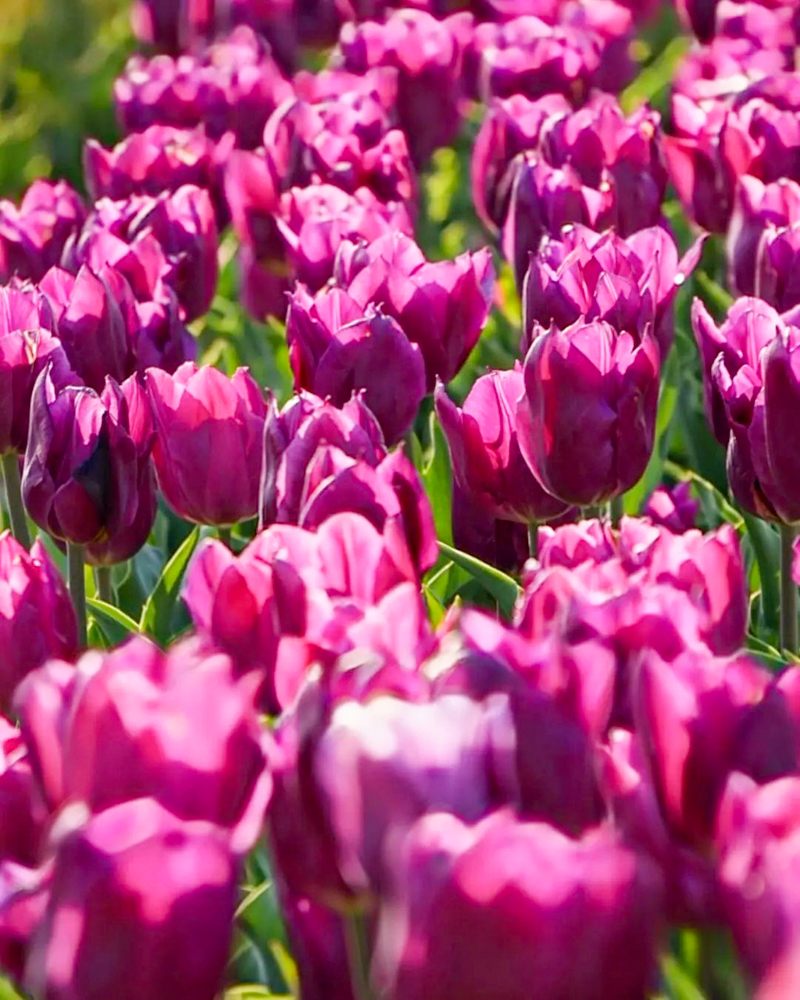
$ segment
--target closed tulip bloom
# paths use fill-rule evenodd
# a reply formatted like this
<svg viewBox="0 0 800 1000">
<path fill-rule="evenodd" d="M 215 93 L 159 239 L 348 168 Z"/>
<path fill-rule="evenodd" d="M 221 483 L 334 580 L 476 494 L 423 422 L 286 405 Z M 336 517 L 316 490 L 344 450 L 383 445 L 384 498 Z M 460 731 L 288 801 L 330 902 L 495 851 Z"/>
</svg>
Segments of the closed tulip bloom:
<svg viewBox="0 0 800 1000">
<path fill-rule="evenodd" d="M 96 273 L 84 265 L 75 276 L 59 268 L 52 268 L 38 285 L 42 293 L 46 296 L 54 317 L 56 330 L 72 367 L 85 384 L 100 394 L 103 390 L 107 376 L 121 383 L 134 371 L 134 356 L 124 316 L 114 296 L 108 280 L 108 268 Z"/>
<path fill-rule="evenodd" d="M 298 285 L 290 303 L 286 333 L 296 390 L 305 389 L 340 406 L 346 404 L 354 391 L 363 390 L 363 399 L 378 421 L 388 446 L 397 443 L 410 429 L 425 391 L 425 367 L 420 347 L 410 341 L 399 324 L 370 305 L 365 309 L 348 293 L 336 288 L 324 290 L 312 297 L 302 285 Z"/>
<path fill-rule="evenodd" d="M 544 491 L 533 475 L 521 452 L 517 429 L 517 405 L 524 392 L 524 379 L 521 366 L 508 371 L 492 371 L 477 379 L 460 410 L 448 397 L 442 385 L 437 386 L 435 398 L 437 414 L 448 440 L 454 474 L 460 488 L 487 513 L 495 517 L 527 524 L 551 519 L 565 512 L 567 505 Z"/>
<path fill-rule="evenodd" d="M 38 995 L 69 1000 L 113 994 L 125 1000 L 142 997 L 213 1000 L 222 985 L 237 898 L 237 865 L 225 832 L 207 821 L 184 822 L 151 798 L 141 798 L 125 802 L 91 817 L 82 805 L 69 806 L 54 834 L 54 865 L 46 913 L 33 938 L 24 979 L 25 987 Z M 124 946 L 109 947 L 110 921 Z"/>
<path fill-rule="evenodd" d="M 258 387 L 246 369 L 238 369 L 232 378 L 209 366 L 198 367 L 187 361 L 172 375 L 155 368 L 147 370 L 146 381 L 156 433 L 153 457 L 160 486 L 168 502 L 179 515 L 201 524 L 229 525 L 257 514 L 263 428 L 266 415 L 266 403 Z M 215 474 L 207 476 L 209 456 L 213 456 Z"/>
<path fill-rule="evenodd" d="M 62 578 L 41 542 L 37 538 L 29 554 L 8 532 L 4 532 L 0 537 L 0 632 L 2 647 L 0 655 L 0 712 L 8 713 L 15 688 L 25 676 L 51 658 L 72 660 L 78 651 L 77 628 L 74 611 Z"/>
<path fill-rule="evenodd" d="M 530 345 L 530 330 L 534 323 L 546 327 L 553 323 L 562 328 L 583 318 L 606 320 L 619 331 L 626 330 L 641 335 L 647 323 L 652 323 L 664 359 L 674 339 L 673 301 L 678 290 L 697 265 L 704 242 L 699 239 L 679 261 L 675 240 L 661 227 L 645 228 L 623 240 L 612 231 L 600 235 L 583 226 L 566 226 L 558 239 L 545 237 L 537 253 L 532 255 L 523 286 L 524 317 L 522 347 L 525 352 Z"/>
<path fill-rule="evenodd" d="M 608 322 L 579 322 L 565 329 L 534 329 L 533 342 L 524 363 L 525 394 L 520 401 L 517 414 L 519 442 L 524 457 L 542 487 L 565 502 L 582 506 L 602 502 L 632 487 L 644 472 L 653 447 L 659 383 L 659 348 L 649 328 L 640 342 L 628 333 L 617 333 Z"/>
<path fill-rule="evenodd" d="M 611 996 L 623 1000 L 636 1000 L 646 994 L 653 972 L 660 930 L 661 877 L 653 863 L 623 846 L 608 829 L 591 831 L 576 842 L 545 823 L 523 823 L 504 811 L 471 826 L 446 813 L 434 813 L 419 820 L 396 855 L 398 898 L 380 914 L 376 948 L 376 978 L 396 1000 L 441 1000 L 456 996 L 471 1000 L 492 995 L 504 1000 L 521 1000 L 532 993 L 543 1000 L 598 1000 Z"/>
<path fill-rule="evenodd" d="M 80 196 L 64 181 L 51 182 L 40 178 L 31 184 L 18 207 L 8 200 L 0 201 L 0 278 L 6 281 L 13 276 L 38 282 L 50 267 L 59 263 L 66 243 L 81 227 L 86 211 Z"/>
<path fill-rule="evenodd" d="M 24 453 L 27 444 L 32 390 L 38 376 L 49 364 L 53 381 L 59 385 L 78 380 L 71 368 L 61 342 L 54 332 L 56 324 L 47 300 L 31 286 L 5 286 L 0 291 L 0 454 L 11 452 Z"/>
<path fill-rule="evenodd" d="M 345 243 L 340 249 L 336 277 L 347 289 L 348 295 L 364 306 L 375 305 L 397 320 L 411 342 L 418 344 L 425 362 L 428 392 L 432 392 L 437 378 L 448 383 L 463 366 L 470 352 L 477 342 L 488 317 L 494 293 L 495 274 L 490 252 L 486 249 L 460 255 L 453 261 L 428 262 L 415 241 L 395 231 L 377 239 L 368 245 L 357 248 Z"/>
<path fill-rule="evenodd" d="M 31 410 L 31 426 L 22 479 L 22 494 L 29 514 L 38 525 L 57 538 L 77 545 L 104 544 L 131 528 L 139 515 L 140 448 L 131 433 L 128 398 L 139 390 L 130 382 L 121 387 L 109 378 L 101 396 L 87 387 L 68 386 L 58 391 L 46 369 L 38 378 L 33 391 Z"/>
<path fill-rule="evenodd" d="M 800 396 L 800 329 L 795 326 L 784 326 L 773 341 L 765 349 L 761 357 L 764 390 L 763 407 L 763 431 L 767 460 L 772 480 L 779 494 L 787 498 L 787 506 L 782 512 L 796 520 L 800 519 L 800 465 L 795 449 L 800 439 L 797 434 L 795 414 Z"/>
<path fill-rule="evenodd" d="M 699 501 L 692 497 L 690 480 L 677 484 L 674 488 L 656 487 L 641 512 L 657 524 L 668 528 L 675 533 L 683 533 L 695 527 L 695 523 L 700 507 Z"/>
</svg>

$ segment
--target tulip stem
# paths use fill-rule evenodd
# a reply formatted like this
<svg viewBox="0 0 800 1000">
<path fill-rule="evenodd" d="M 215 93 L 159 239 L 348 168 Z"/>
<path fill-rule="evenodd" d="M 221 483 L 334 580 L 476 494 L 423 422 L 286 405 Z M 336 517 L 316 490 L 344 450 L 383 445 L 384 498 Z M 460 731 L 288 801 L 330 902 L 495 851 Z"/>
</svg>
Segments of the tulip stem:
<svg viewBox="0 0 800 1000">
<path fill-rule="evenodd" d="M 611 498 L 609 505 L 609 517 L 613 528 L 618 528 L 624 512 L 624 494 L 618 494 Z"/>
<path fill-rule="evenodd" d="M 78 641 L 80 647 L 85 647 L 87 643 L 87 629 L 84 563 L 84 547 L 67 541 L 68 587 L 76 615 L 78 630 Z"/>
<path fill-rule="evenodd" d="M 538 522 L 531 522 L 528 527 L 529 551 L 530 558 L 534 559 L 538 558 Z"/>
<path fill-rule="evenodd" d="M 793 544 L 797 534 L 797 528 L 792 525 L 781 525 L 780 529 L 781 543 L 781 574 L 780 631 L 781 649 L 786 653 L 796 654 L 798 646 L 798 589 L 792 578 Z"/>
<path fill-rule="evenodd" d="M 98 595 L 100 600 L 108 604 L 114 605 L 114 596 L 112 584 L 112 572 L 111 567 L 105 566 L 98 566 L 94 569 Z"/>
<path fill-rule="evenodd" d="M 218 538 L 229 548 L 231 548 L 232 542 L 232 527 L 228 525 L 226 526 L 218 526 Z"/>
<path fill-rule="evenodd" d="M 369 952 L 364 915 L 356 913 L 351 913 L 342 917 L 351 984 L 355 1000 L 371 1000 L 372 995 L 369 972 Z"/>
<path fill-rule="evenodd" d="M 14 452 L 9 452 L 2 456 L 2 468 L 6 499 L 12 533 L 16 540 L 27 549 L 30 549 L 31 542 L 24 505 L 22 499 L 18 455 Z"/>
</svg>

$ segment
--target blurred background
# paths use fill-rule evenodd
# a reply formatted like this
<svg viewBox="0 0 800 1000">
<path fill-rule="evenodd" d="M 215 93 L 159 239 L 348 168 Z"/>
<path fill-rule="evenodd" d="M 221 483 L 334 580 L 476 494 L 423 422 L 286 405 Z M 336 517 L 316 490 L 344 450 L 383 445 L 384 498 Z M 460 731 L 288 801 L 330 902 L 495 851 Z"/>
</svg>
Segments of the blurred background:
<svg viewBox="0 0 800 1000">
<path fill-rule="evenodd" d="M 19 196 L 33 178 L 43 176 L 64 177 L 82 191 L 81 150 L 84 137 L 92 134 L 105 143 L 113 141 L 117 134 L 111 97 L 112 82 L 135 46 L 129 19 L 130 0 L 0 0 L 0 197 Z"/>
</svg>

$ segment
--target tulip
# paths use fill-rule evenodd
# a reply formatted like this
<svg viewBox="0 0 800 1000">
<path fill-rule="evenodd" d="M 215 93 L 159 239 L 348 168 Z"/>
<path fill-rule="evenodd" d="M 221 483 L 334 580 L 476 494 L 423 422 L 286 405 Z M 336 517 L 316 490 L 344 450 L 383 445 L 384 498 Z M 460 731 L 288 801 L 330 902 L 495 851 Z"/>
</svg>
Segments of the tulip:
<svg viewBox="0 0 800 1000">
<path fill-rule="evenodd" d="M 673 238 L 661 226 L 642 230 L 623 240 L 611 231 L 601 236 L 582 226 L 568 226 L 563 230 L 560 240 L 545 237 L 537 253 L 531 257 L 523 287 L 524 314 L 522 347 L 525 352 L 530 345 L 530 329 L 534 322 L 545 328 L 552 323 L 563 328 L 583 318 L 606 320 L 619 331 L 625 330 L 641 335 L 647 323 L 652 323 L 664 359 L 668 353 L 674 338 L 673 300 L 678 290 L 697 265 L 704 241 L 698 240 L 680 260 Z"/>
<path fill-rule="evenodd" d="M 11 861 L 0 862 L 0 960 L 5 974 L 19 983 L 23 978 L 27 953 L 34 933 L 44 919 L 48 897 L 48 875 L 41 870 L 23 866 Z"/>
<path fill-rule="evenodd" d="M 715 19 L 718 0 L 675 0 L 682 19 L 694 32 L 700 41 L 707 43 L 713 38 L 715 31 Z"/>
<path fill-rule="evenodd" d="M 528 524 L 552 519 L 565 511 L 566 505 L 544 491 L 532 474 L 520 450 L 517 428 L 517 403 L 524 393 L 524 380 L 521 368 L 518 364 L 512 371 L 490 372 L 477 380 L 460 409 L 449 400 L 441 383 L 437 387 L 435 398 L 437 414 L 448 440 L 455 479 L 460 487 L 480 508 L 493 517 Z"/>
<path fill-rule="evenodd" d="M 471 827 L 442 812 L 421 818 L 395 856 L 398 898 L 380 914 L 376 948 L 376 980 L 389 986 L 396 1000 L 430 1000 L 458 996 L 465 1000 L 492 995 L 505 1000 L 514 1000 L 529 991 L 543 1000 L 613 997 L 628 1000 L 644 996 L 649 987 L 658 943 L 662 882 L 653 864 L 622 846 L 608 830 L 592 831 L 576 842 L 544 823 L 521 823 L 508 813 L 496 814 Z"/>
<path fill-rule="evenodd" d="M 644 106 L 625 119 L 614 97 L 597 94 L 582 109 L 561 117 L 549 126 L 537 152 L 520 153 L 512 167 L 511 197 L 503 231 L 503 252 L 513 266 L 519 289 L 528 268 L 528 255 L 537 251 L 544 234 L 558 237 L 565 224 L 578 223 L 599 231 L 613 226 L 621 238 L 658 224 L 667 178 L 660 157 L 660 119 L 657 113 Z"/>
<path fill-rule="evenodd" d="M 38 282 L 51 266 L 59 263 L 65 244 L 79 229 L 84 219 L 85 209 L 81 199 L 65 181 L 52 182 L 45 180 L 36 180 L 30 185 L 18 209 L 11 201 L 0 201 L 0 278 L 6 282 L 12 275 Z"/>
<path fill-rule="evenodd" d="M 72 660 L 79 650 L 75 615 L 62 579 L 41 542 L 37 539 L 29 553 L 7 531 L 0 535 L 0 591 L 3 595 L 0 633 L 3 637 L 0 659 L 0 711 L 8 712 L 15 689 L 21 680 L 51 657 Z"/>
<path fill-rule="evenodd" d="M 533 101 L 518 93 L 506 99 L 494 98 L 488 108 L 473 146 L 471 168 L 472 197 L 476 212 L 485 225 L 491 229 L 501 229 L 507 211 L 512 177 L 508 169 L 519 153 L 537 148 L 550 120 L 570 114 L 571 106 L 562 94 L 550 94 Z"/>
<path fill-rule="evenodd" d="M 56 829 L 55 859 L 46 914 L 33 936 L 24 979 L 25 988 L 38 995 L 64 998 L 98 997 L 109 992 L 125 1000 L 141 997 L 213 1000 L 222 985 L 237 898 L 237 867 L 224 832 L 209 822 L 179 820 L 153 799 L 142 798 L 122 803 L 94 816 L 87 816 L 76 803 L 61 817 L 61 830 Z M 109 919 L 127 947 L 108 948 Z"/>
<path fill-rule="evenodd" d="M 668 528 L 675 533 L 682 533 L 694 528 L 700 505 L 698 501 L 691 496 L 691 483 L 687 481 L 678 484 L 673 488 L 657 487 L 650 496 L 641 512 L 655 523 Z"/>
<path fill-rule="evenodd" d="M 628 333 L 617 333 L 606 321 L 579 322 L 563 330 L 553 327 L 548 331 L 535 327 L 533 340 L 524 365 L 525 394 L 520 401 L 517 414 L 519 441 L 523 456 L 543 488 L 565 502 L 584 506 L 601 502 L 632 487 L 644 472 L 653 446 L 659 383 L 659 348 L 649 328 L 639 342 Z"/>
<path fill-rule="evenodd" d="M 200 524 L 230 525 L 257 514 L 261 450 L 266 404 L 260 391 L 246 369 L 239 369 L 230 379 L 216 369 L 187 362 L 170 375 L 156 368 L 149 369 L 146 375 L 146 385 L 152 409 L 156 435 L 153 456 L 159 484 L 168 502 L 180 516 Z M 214 455 L 214 476 L 207 476 L 207 462 Z"/>
<path fill-rule="evenodd" d="M 530 554 L 528 529 L 518 522 L 498 519 L 486 514 L 482 506 L 460 488 L 454 480 L 453 487 L 451 518 L 453 544 L 459 549 L 507 573 L 518 574 Z"/>
<path fill-rule="evenodd" d="M 96 274 L 84 265 L 75 277 L 59 268 L 52 268 L 39 285 L 51 308 L 57 332 L 71 366 L 86 384 L 97 393 L 102 393 L 107 376 L 121 383 L 134 369 L 134 359 L 124 317 L 114 297 L 103 270 Z"/>
<path fill-rule="evenodd" d="M 0 813 L 0 872 L 8 860 L 21 865 L 34 866 L 38 863 L 47 814 L 34 781 L 30 764 L 19 731 L 4 718 L 0 716 L 0 802 L 2 806 Z M 4 908 L 3 894 L 0 890 L 0 913 Z M 6 536 L 0 536 L 0 545 L 6 540 Z"/>
<path fill-rule="evenodd" d="M 216 143 L 201 129 L 185 130 L 155 124 L 143 132 L 132 134 L 112 149 L 106 149 L 93 139 L 87 140 L 84 152 L 84 165 L 87 186 L 94 200 L 105 196 L 117 200 L 136 194 L 160 195 L 163 191 L 175 191 L 184 185 L 195 185 L 208 190 L 214 200 L 218 221 L 225 222 L 226 213 L 221 195 L 221 168 L 233 146 L 234 136 L 229 132 Z"/>
<path fill-rule="evenodd" d="M 204 123 L 209 137 L 218 141 L 228 131 L 234 132 L 240 148 L 253 149 L 261 144 L 264 125 L 272 111 L 292 94 L 292 88 L 262 38 L 249 27 L 241 25 L 197 54 L 183 54 L 177 58 L 161 55 L 149 59 L 140 55 L 132 56 L 114 86 L 114 98 L 120 122 L 126 132 L 140 132 L 155 124 L 187 129 Z"/>
<path fill-rule="evenodd" d="M 437 378 L 449 382 L 464 365 L 486 322 L 493 298 L 495 276 L 490 253 L 486 249 L 460 255 L 454 261 L 428 262 L 419 248 L 410 238 L 395 232 L 374 240 L 370 245 L 357 249 L 350 244 L 340 246 L 337 279 L 347 287 L 348 295 L 362 306 L 375 305 L 397 320 L 411 342 L 419 345 L 425 363 L 428 392 L 432 392 Z"/>
<path fill-rule="evenodd" d="M 346 24 L 341 31 L 339 42 L 344 68 L 355 73 L 363 73 L 374 67 L 392 67 L 398 70 L 397 114 L 400 126 L 408 139 L 412 158 L 417 168 L 424 166 L 435 149 L 452 141 L 460 124 L 461 73 L 466 39 L 471 32 L 472 18 L 467 13 L 454 14 L 439 21 L 424 10 L 401 9 L 392 13 L 383 24 L 371 20 L 359 25 Z"/>
<path fill-rule="evenodd" d="M 348 293 L 338 289 L 325 290 L 312 297 L 302 285 L 298 285 L 291 299 L 286 332 L 296 390 L 305 389 L 344 407 L 354 390 L 364 390 L 363 399 L 378 421 L 388 446 L 397 443 L 410 429 L 425 391 L 425 366 L 419 345 L 412 343 L 395 320 L 382 314 L 371 305 L 365 309 Z"/>
</svg>

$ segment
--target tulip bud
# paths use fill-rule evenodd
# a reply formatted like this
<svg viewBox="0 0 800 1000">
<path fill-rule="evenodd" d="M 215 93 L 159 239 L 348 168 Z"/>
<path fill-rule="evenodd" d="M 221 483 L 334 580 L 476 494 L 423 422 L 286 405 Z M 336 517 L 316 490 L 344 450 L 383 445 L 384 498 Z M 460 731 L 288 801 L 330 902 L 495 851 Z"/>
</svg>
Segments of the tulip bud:
<svg viewBox="0 0 800 1000">
<path fill-rule="evenodd" d="M 153 455 L 159 484 L 168 502 L 181 517 L 203 524 L 229 525 L 257 514 L 263 428 L 267 410 L 264 398 L 246 369 L 239 369 L 230 380 L 217 369 L 186 362 L 172 375 L 155 368 L 148 369 L 146 380 L 156 434 Z M 207 474 L 208 456 L 213 456 L 214 476 Z"/>
<path fill-rule="evenodd" d="M 0 715 L 0 815 L 0 869 L 8 861 L 33 867 L 38 864 L 47 815 L 44 803 L 36 786 L 24 744 L 17 729 Z M 4 893 L 0 889 L 0 914 L 4 908 Z M 4 542 L 6 536 L 0 536 L 0 545 Z M 4 935 L 0 929 L 0 940 Z M 0 915 L 0 927 L 3 921 Z"/>
<path fill-rule="evenodd" d="M 6 281 L 13 276 L 38 282 L 50 267 L 59 263 L 65 244 L 79 230 L 85 215 L 85 208 L 80 198 L 65 181 L 53 182 L 41 179 L 33 182 L 26 192 L 18 208 L 10 201 L 0 201 L 0 279 Z"/>
<path fill-rule="evenodd" d="M 628 333 L 617 333 L 607 322 L 579 322 L 563 330 L 534 328 L 534 338 L 524 364 L 525 390 L 517 412 L 519 442 L 524 457 L 542 487 L 565 502 L 583 506 L 597 503 L 624 492 L 637 482 L 647 466 L 653 446 L 659 385 L 659 348 L 649 328 L 640 342 Z"/>
<path fill-rule="evenodd" d="M 425 391 L 425 368 L 420 347 L 411 342 L 395 320 L 382 314 L 371 305 L 365 308 L 346 292 L 335 288 L 322 291 L 313 297 L 299 284 L 291 299 L 286 333 L 296 390 L 305 389 L 344 407 L 354 390 L 363 390 L 363 400 L 378 420 L 388 445 L 396 444 L 410 429 Z"/>
</svg>

